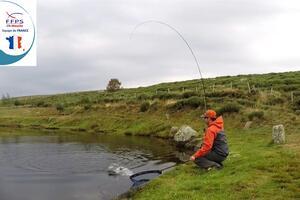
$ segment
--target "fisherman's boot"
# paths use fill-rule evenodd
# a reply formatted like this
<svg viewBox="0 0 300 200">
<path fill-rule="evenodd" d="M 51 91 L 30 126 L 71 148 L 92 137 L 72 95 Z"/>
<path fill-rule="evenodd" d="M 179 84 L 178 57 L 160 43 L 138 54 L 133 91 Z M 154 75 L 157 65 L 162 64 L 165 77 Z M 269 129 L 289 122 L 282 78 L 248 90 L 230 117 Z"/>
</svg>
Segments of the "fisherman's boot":
<svg viewBox="0 0 300 200">
<path fill-rule="evenodd" d="M 223 168 L 223 165 L 220 163 L 216 163 L 215 161 L 214 165 L 211 166 L 207 168 L 207 171 L 209 171 L 213 169 L 215 169 L 219 170 Z"/>
</svg>

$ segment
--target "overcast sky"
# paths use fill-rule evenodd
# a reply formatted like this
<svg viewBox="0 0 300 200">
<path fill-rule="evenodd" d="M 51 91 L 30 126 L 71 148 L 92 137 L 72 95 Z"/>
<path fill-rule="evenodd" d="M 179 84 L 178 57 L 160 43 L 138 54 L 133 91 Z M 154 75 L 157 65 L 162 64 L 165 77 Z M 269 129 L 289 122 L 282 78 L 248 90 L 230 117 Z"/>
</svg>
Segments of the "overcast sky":
<svg viewBox="0 0 300 200">
<path fill-rule="evenodd" d="M 12 96 L 61 93 L 66 92 L 104 89 L 110 78 L 118 78 L 122 83 L 123 87 L 134 87 L 150 85 L 162 82 L 177 81 L 199 78 L 197 67 L 191 53 L 185 44 L 174 31 L 167 27 L 157 23 L 149 23 L 138 27 L 130 40 L 130 35 L 136 25 L 146 20 L 158 20 L 169 24 L 178 30 L 189 43 L 199 61 L 200 67 L 204 78 L 225 75 L 229 75 L 293 71 L 300 70 L 300 0 L 294 0 L 163 0 L 38 0 L 37 14 L 38 28 L 38 40 L 37 45 L 38 67 L 10 67 L 0 68 L 0 93 L 8 93 Z"/>
</svg>

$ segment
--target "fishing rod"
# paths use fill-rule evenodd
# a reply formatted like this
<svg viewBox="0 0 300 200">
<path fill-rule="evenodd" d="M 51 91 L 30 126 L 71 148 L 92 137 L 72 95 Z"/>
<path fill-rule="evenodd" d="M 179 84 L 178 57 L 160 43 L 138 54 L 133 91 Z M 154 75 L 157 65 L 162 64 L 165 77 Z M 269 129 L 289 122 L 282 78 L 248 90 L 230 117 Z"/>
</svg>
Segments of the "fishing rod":
<svg viewBox="0 0 300 200">
<path fill-rule="evenodd" d="M 206 97 L 205 87 L 203 77 L 200 68 L 199 63 L 192 49 L 187 41 L 179 31 L 172 26 L 164 22 L 156 20 L 149 20 L 147 21 L 142 22 L 138 24 L 137 24 L 131 33 L 130 38 L 131 39 L 134 33 L 140 26 L 150 23 L 157 23 L 166 26 L 177 33 L 178 36 L 183 40 L 190 51 L 194 59 L 197 66 L 200 77 L 200 81 L 202 85 L 203 90 L 203 94 L 204 106 L 205 110 L 207 110 Z"/>
</svg>

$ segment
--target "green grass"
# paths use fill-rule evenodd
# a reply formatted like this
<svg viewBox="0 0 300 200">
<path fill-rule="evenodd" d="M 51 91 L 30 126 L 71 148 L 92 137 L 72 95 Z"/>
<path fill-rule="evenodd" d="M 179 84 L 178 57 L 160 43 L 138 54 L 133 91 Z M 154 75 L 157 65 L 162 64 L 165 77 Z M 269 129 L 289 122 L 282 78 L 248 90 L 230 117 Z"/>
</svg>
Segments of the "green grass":
<svg viewBox="0 0 300 200">
<path fill-rule="evenodd" d="M 300 109 L 296 102 L 300 97 L 300 71 L 296 72 L 275 73 L 258 75 L 250 75 L 228 76 L 205 79 L 206 94 L 209 103 L 214 104 L 218 98 L 220 100 L 229 99 L 244 100 L 253 101 L 268 105 L 278 105 L 293 106 L 290 97 L 292 91 L 295 99 L 294 103 L 295 109 Z M 64 105 L 64 107 L 83 106 L 90 104 L 126 102 L 138 102 L 142 100 L 150 100 L 157 99 L 161 100 L 172 99 L 182 99 L 194 96 L 203 96 L 201 87 L 198 80 L 190 80 L 186 81 L 169 83 L 163 83 L 147 87 L 143 87 L 128 89 L 123 89 L 116 92 L 94 91 L 70 93 L 66 94 L 37 96 L 31 97 L 32 96 L 17 98 L 3 99 L 0 106 L 22 106 L 45 107 L 54 107 L 58 104 Z"/>
<path fill-rule="evenodd" d="M 224 163 L 224 168 L 218 171 L 214 170 L 208 172 L 201 170 L 192 163 L 179 166 L 176 169 L 166 173 L 158 179 L 154 180 L 147 185 L 140 191 L 135 194 L 133 199 L 186 199 L 190 200 L 211 199 L 295 199 L 300 198 L 300 172 L 298 168 L 300 167 L 299 151 L 293 150 L 284 145 L 270 145 L 270 128 L 258 128 L 258 129 L 243 131 L 231 130 L 227 130 L 230 146 L 231 154 Z"/>
</svg>

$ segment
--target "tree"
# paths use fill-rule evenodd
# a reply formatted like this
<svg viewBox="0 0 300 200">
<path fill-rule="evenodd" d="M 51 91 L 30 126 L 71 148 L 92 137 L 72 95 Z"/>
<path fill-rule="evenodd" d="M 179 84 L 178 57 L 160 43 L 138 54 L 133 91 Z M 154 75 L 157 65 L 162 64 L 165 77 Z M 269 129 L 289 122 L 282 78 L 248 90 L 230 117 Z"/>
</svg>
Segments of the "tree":
<svg viewBox="0 0 300 200">
<path fill-rule="evenodd" d="M 108 90 L 106 91 L 113 92 L 119 90 L 121 86 L 121 82 L 117 79 L 110 79 L 110 80 L 106 88 Z"/>
</svg>

